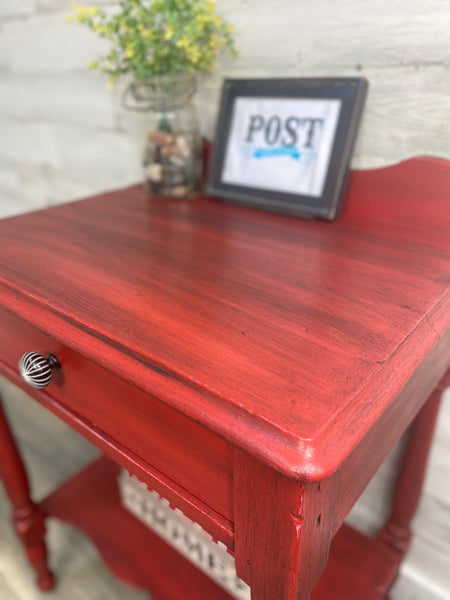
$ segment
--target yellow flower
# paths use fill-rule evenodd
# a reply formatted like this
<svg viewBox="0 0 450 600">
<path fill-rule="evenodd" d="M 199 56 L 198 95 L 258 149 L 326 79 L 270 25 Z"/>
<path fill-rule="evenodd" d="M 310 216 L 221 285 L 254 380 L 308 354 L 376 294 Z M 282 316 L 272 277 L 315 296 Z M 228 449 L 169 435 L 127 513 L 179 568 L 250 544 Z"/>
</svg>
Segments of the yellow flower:
<svg viewBox="0 0 450 600">
<path fill-rule="evenodd" d="M 194 63 L 198 61 L 200 54 L 199 48 L 195 46 L 191 46 L 187 49 L 187 53 L 188 55 L 190 60 Z"/>
<path fill-rule="evenodd" d="M 187 36 L 183 36 L 176 42 L 176 46 L 180 48 L 187 48 L 189 45 L 189 40 L 185 37 Z"/>
<path fill-rule="evenodd" d="M 219 48 L 221 45 L 221 41 L 217 35 L 215 34 L 213 34 L 210 40 L 208 45 L 211 50 L 211 51 L 215 53 Z"/>
<path fill-rule="evenodd" d="M 173 28 L 171 26 L 167 26 L 166 33 L 165 31 L 164 39 L 168 40 L 172 38 L 175 32 Z"/>
<path fill-rule="evenodd" d="M 128 33 L 133 32 L 133 30 L 128 24 L 125 18 L 124 18 L 119 21 L 119 25 L 123 32 Z"/>
<path fill-rule="evenodd" d="M 221 20 L 219 16 L 215 14 L 216 15 L 211 15 L 211 21 L 216 27 L 220 27 L 221 25 Z"/>
<path fill-rule="evenodd" d="M 107 27 L 98 23 L 95 23 L 92 28 L 94 29 L 92 30 L 100 35 L 107 33 Z"/>
<path fill-rule="evenodd" d="M 144 38 L 149 41 L 152 41 L 154 37 L 154 33 L 153 30 L 149 29 L 145 29 L 147 30 L 143 30 L 141 34 L 143 38 Z"/>
<path fill-rule="evenodd" d="M 100 11 L 98 7 L 92 6 L 82 6 L 75 2 L 72 2 L 70 6 L 71 10 L 75 11 L 77 13 L 77 17 L 81 18 L 86 17 L 93 17 L 98 15 Z"/>
<path fill-rule="evenodd" d="M 165 70 L 176 72 L 182 69 L 194 71 L 203 70 L 213 70 L 215 57 L 220 49 L 225 45 L 233 54 L 234 50 L 232 35 L 234 28 L 230 27 L 215 13 L 216 0 L 152 0 L 153 11 L 148 11 L 146 7 L 150 0 L 124 0 L 120 2 L 121 10 L 112 15 L 94 6 L 85 6 L 83 1 L 81 6 L 77 1 L 71 4 L 72 12 L 69 19 L 89 28 L 103 38 L 109 39 L 112 44 L 109 54 L 92 63 L 90 67 L 114 75 L 130 72 L 149 75 L 161 71 L 163 66 Z M 190 10 L 164 12 L 169 4 L 173 6 L 190 6 Z"/>
</svg>

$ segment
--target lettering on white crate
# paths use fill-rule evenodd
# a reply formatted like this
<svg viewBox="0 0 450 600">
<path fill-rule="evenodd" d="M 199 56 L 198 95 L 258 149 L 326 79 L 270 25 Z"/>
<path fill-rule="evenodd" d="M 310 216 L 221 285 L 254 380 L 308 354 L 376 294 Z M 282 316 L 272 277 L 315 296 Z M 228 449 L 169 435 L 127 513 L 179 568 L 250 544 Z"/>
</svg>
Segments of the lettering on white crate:
<svg viewBox="0 0 450 600">
<path fill-rule="evenodd" d="M 122 505 L 155 533 L 237 600 L 250 600 L 250 587 L 237 576 L 234 559 L 223 543 L 214 541 L 210 535 L 198 524 L 189 519 L 178 509 L 172 509 L 166 499 L 160 497 L 158 493 L 148 490 L 147 486 L 134 477 L 130 476 L 127 471 L 121 470 L 119 477 L 119 487 Z"/>
</svg>

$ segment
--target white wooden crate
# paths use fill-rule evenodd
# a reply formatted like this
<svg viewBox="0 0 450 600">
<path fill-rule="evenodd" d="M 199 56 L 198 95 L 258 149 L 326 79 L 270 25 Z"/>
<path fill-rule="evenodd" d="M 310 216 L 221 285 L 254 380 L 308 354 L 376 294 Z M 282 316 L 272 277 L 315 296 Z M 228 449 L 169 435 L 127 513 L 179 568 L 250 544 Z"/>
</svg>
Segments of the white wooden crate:
<svg viewBox="0 0 450 600">
<path fill-rule="evenodd" d="M 234 558 L 223 543 L 214 541 L 212 537 L 198 524 L 189 519 L 178 509 L 172 509 L 166 499 L 160 497 L 157 492 L 149 490 L 146 485 L 133 476 L 130 476 L 126 470 L 121 470 L 119 477 L 119 487 L 122 505 L 155 533 L 237 600 L 250 600 L 250 589 L 248 585 L 237 577 Z"/>
</svg>

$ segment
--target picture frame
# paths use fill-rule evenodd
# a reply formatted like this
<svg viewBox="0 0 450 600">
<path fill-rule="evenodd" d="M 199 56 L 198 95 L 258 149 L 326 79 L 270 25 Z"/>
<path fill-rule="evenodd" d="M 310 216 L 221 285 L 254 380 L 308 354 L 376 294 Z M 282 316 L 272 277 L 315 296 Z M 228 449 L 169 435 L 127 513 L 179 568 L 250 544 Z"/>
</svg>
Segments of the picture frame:
<svg viewBox="0 0 450 600">
<path fill-rule="evenodd" d="M 208 195 L 228 201 L 268 210 L 312 218 L 336 219 L 339 214 L 348 174 L 350 162 L 368 88 L 368 82 L 363 78 L 315 78 L 311 79 L 228 79 L 224 81 L 215 139 L 209 169 L 206 190 Z"/>
</svg>

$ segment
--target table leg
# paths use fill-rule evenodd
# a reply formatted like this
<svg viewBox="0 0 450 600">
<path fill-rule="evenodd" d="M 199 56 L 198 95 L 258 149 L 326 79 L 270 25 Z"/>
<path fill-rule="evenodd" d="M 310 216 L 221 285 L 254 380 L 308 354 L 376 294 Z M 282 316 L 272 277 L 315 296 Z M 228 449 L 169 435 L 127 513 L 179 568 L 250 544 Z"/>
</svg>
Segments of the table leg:
<svg viewBox="0 0 450 600">
<path fill-rule="evenodd" d="M 47 565 L 47 553 L 44 541 L 45 529 L 44 516 L 36 505 L 31 499 L 28 481 L 24 466 L 6 418 L 0 397 L 0 478 L 3 482 L 13 507 L 13 525 L 25 548 L 29 560 L 37 574 L 37 580 L 39 588 L 45 591 L 51 589 L 54 583 L 53 576 Z"/>
<path fill-rule="evenodd" d="M 235 554 L 237 574 L 251 586 L 252 600 L 308 600 L 315 584 L 325 567 L 333 532 L 334 513 L 339 479 L 339 472 L 328 480 L 317 483 L 304 484 L 287 478 L 242 452 L 237 451 L 235 464 L 234 481 L 235 512 L 234 516 L 235 530 Z"/>
<path fill-rule="evenodd" d="M 380 532 L 379 537 L 382 541 L 398 550 L 403 556 L 406 552 L 412 536 L 411 523 L 417 509 L 423 486 L 428 458 L 441 399 L 443 392 L 450 384 L 450 370 L 443 378 L 414 420 L 410 427 L 401 465 L 395 488 L 391 514 L 386 524 Z"/>
</svg>

